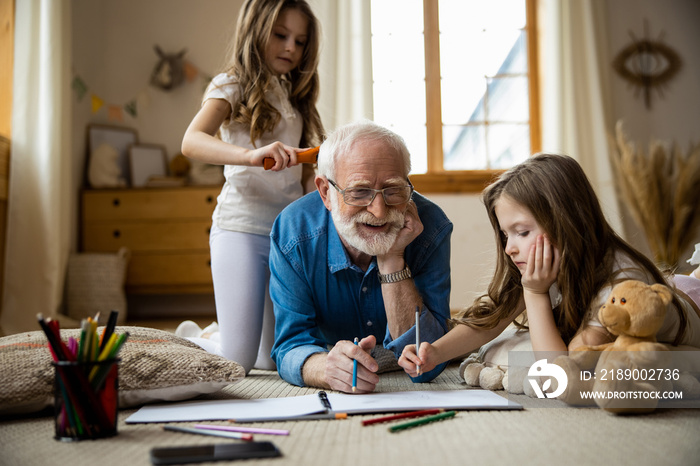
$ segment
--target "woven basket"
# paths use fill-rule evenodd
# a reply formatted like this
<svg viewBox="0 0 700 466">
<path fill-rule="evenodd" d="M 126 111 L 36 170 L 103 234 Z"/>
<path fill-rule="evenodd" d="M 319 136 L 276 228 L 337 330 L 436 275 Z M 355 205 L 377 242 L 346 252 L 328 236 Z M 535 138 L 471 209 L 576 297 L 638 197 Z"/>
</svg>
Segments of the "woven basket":
<svg viewBox="0 0 700 466">
<path fill-rule="evenodd" d="M 67 315 L 76 320 L 94 316 L 99 312 L 101 325 L 105 324 L 111 310 L 119 311 L 118 324 L 121 325 L 125 322 L 127 314 L 127 306 L 124 288 L 127 267 L 130 254 L 128 248 L 121 248 L 116 254 L 100 253 L 88 253 L 74 254 L 69 257 L 67 275 Z"/>
</svg>

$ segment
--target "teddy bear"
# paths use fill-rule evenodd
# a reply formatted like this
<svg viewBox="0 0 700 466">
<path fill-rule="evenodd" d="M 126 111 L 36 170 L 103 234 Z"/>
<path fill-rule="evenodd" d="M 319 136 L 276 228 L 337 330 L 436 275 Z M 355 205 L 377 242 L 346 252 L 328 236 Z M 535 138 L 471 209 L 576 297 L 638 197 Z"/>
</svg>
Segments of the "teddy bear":
<svg viewBox="0 0 700 466">
<path fill-rule="evenodd" d="M 599 322 L 611 333 L 617 336 L 613 342 L 591 347 L 585 346 L 555 359 L 554 363 L 563 368 L 568 378 L 566 390 L 557 398 L 571 405 L 588 406 L 598 406 L 607 411 L 615 413 L 642 413 L 654 411 L 659 402 L 651 393 L 659 391 L 666 391 L 673 388 L 673 381 L 651 375 L 667 367 L 671 355 L 666 346 L 656 341 L 656 334 L 663 324 L 668 306 L 672 299 L 672 292 L 667 286 L 659 284 L 650 285 L 636 280 L 627 280 L 616 285 L 598 312 Z M 608 396 L 593 399 L 587 398 L 582 393 L 604 393 Z"/>
<path fill-rule="evenodd" d="M 107 143 L 102 143 L 92 152 L 89 163 L 88 172 L 88 180 L 91 187 L 96 188 L 122 187 L 126 186 L 126 181 L 122 176 L 122 171 L 119 165 L 119 153 L 115 147 Z"/>
</svg>

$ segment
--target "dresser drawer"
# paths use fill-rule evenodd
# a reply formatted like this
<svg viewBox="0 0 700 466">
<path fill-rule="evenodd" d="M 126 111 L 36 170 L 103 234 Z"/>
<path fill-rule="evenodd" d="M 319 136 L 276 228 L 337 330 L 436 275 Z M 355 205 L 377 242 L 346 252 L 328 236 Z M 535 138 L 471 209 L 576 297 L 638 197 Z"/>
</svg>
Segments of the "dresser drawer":
<svg viewBox="0 0 700 466">
<path fill-rule="evenodd" d="M 126 289 L 129 294 L 164 294 L 209 293 L 213 292 L 209 251 L 209 235 L 212 217 L 220 187 L 213 186 L 195 187 L 84 190 L 82 194 L 81 250 L 87 252 L 117 252 L 122 246 L 130 249 L 131 257 L 127 270 Z"/>
<path fill-rule="evenodd" d="M 122 247 L 128 247 L 132 252 L 153 251 L 194 250 L 209 250 L 209 235 L 211 224 L 211 220 L 200 220 L 202 221 L 178 222 L 162 222 L 134 223 L 125 221 L 117 222 L 93 223 L 84 226 L 84 250 L 90 252 L 113 252 Z"/>
<path fill-rule="evenodd" d="M 159 188 L 118 190 L 97 190 L 85 191 L 83 197 L 83 221 L 89 223 L 110 220 L 128 219 L 133 220 L 145 220 L 203 218 L 210 218 L 216 205 L 216 199 L 221 188 L 215 187 L 193 187 L 191 188 L 165 189 Z"/>
<path fill-rule="evenodd" d="M 127 287 L 197 285 L 206 285 L 210 287 L 212 282 L 209 251 L 208 252 L 185 254 L 133 254 L 129 262 L 126 283 Z"/>
</svg>

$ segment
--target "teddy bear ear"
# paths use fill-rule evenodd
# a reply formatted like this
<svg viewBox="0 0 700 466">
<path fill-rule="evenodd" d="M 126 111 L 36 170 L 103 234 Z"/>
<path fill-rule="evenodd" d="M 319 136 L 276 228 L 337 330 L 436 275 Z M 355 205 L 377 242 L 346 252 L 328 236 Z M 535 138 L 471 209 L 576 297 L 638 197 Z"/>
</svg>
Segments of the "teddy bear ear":
<svg viewBox="0 0 700 466">
<path fill-rule="evenodd" d="M 672 301 L 673 296 L 671 290 L 667 286 L 660 284 L 653 284 L 650 288 L 658 294 L 664 304 L 667 305 Z"/>
</svg>

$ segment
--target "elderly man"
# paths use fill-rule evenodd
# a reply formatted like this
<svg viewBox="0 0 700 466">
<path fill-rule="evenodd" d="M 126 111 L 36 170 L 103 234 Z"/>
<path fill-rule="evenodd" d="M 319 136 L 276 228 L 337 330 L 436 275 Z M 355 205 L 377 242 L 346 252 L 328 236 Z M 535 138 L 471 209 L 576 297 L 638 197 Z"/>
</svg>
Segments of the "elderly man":
<svg viewBox="0 0 700 466">
<path fill-rule="evenodd" d="M 295 385 L 318 387 L 350 392 L 353 380 L 353 361 L 357 359 L 357 390 L 361 393 L 372 392 L 378 382 L 378 363 L 370 354 L 378 342 L 399 357 L 405 345 L 415 343 L 415 310 L 420 309 L 420 341 L 434 341 L 445 333 L 449 316 L 450 272 L 450 241 L 453 225 L 440 208 L 414 191 L 409 179 L 410 156 L 402 139 L 394 133 L 367 120 L 339 128 L 323 143 L 319 155 L 318 174 L 314 180 L 318 190 L 290 204 L 277 218 L 271 232 L 270 271 L 270 291 L 276 322 L 272 356 L 283 379 Z M 444 364 L 412 380 L 426 383 L 444 370 Z M 358 345 L 352 344 L 355 337 L 361 338 Z"/>
</svg>

